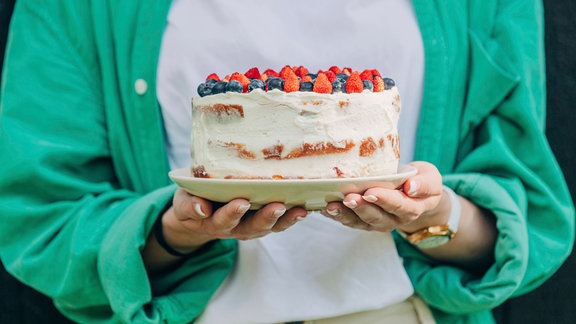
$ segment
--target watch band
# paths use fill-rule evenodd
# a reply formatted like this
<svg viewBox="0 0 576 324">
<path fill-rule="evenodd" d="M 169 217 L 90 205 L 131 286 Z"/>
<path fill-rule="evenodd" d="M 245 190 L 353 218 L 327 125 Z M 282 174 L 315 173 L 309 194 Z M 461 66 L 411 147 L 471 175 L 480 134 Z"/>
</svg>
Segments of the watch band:
<svg viewBox="0 0 576 324">
<path fill-rule="evenodd" d="M 448 195 L 451 206 L 447 223 L 442 225 L 429 226 L 429 227 L 422 229 L 413 233 L 406 233 L 397 228 L 397 232 L 410 243 L 422 249 L 434 248 L 445 244 L 454 238 L 459 226 L 461 214 L 461 204 L 458 197 L 451 188 L 444 186 L 443 188 L 444 192 Z"/>
<path fill-rule="evenodd" d="M 443 190 L 447 193 L 451 204 L 450 212 L 447 224 L 450 231 L 455 234 L 457 232 L 460 221 L 461 215 L 461 203 L 458 197 L 452 189 L 446 186 L 443 186 Z"/>
</svg>

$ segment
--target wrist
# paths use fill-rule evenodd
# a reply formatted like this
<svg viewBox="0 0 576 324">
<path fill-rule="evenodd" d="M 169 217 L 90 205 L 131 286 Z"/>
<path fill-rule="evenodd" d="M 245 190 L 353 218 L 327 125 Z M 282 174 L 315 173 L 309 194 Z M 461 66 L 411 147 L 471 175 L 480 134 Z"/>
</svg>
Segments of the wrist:
<svg viewBox="0 0 576 324">
<path fill-rule="evenodd" d="M 452 208 L 452 204 L 450 198 L 446 189 L 443 189 L 440 201 L 436 207 L 424 213 L 416 220 L 408 224 L 399 227 L 397 228 L 407 233 L 413 233 L 432 226 L 447 224 L 448 222 L 450 213 Z"/>
<path fill-rule="evenodd" d="M 187 257 L 195 253 L 203 246 L 213 240 L 210 237 L 202 235 L 194 235 L 184 228 L 180 223 L 180 221 L 176 220 L 172 208 L 159 217 L 155 224 L 153 229 L 156 240 L 161 247 L 170 255 L 180 257 Z"/>
<path fill-rule="evenodd" d="M 440 203 L 427 215 L 422 215 L 419 219 L 421 222 L 416 221 L 408 225 L 398 229 L 398 233 L 412 244 L 420 248 L 425 249 L 437 247 L 445 244 L 454 238 L 459 226 L 461 215 L 461 204 L 460 199 L 449 187 L 444 187 L 442 197 Z"/>
</svg>

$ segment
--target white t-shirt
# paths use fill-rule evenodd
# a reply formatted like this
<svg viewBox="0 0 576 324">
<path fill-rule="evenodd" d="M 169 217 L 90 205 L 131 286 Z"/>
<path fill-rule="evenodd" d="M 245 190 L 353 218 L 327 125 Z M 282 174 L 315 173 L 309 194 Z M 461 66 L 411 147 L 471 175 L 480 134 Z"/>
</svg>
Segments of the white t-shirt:
<svg viewBox="0 0 576 324">
<path fill-rule="evenodd" d="M 422 89 L 424 60 L 421 38 L 411 0 L 321 0 L 261 1 L 255 0 L 235 1 L 213 0 L 209 1 L 175 0 L 172 5 L 163 39 L 158 70 L 157 90 L 167 134 L 166 144 L 172 168 L 188 167 L 190 162 L 190 106 L 197 87 L 211 72 L 222 76 L 236 72 L 245 72 L 251 67 L 279 69 L 285 65 L 304 65 L 312 72 L 334 65 L 358 70 L 377 68 L 384 76 L 394 78 L 402 95 L 402 111 L 398 128 L 402 141 L 401 149 L 402 163 L 412 160 Z M 271 323 L 329 317 L 386 306 L 403 300 L 414 293 L 390 234 L 353 230 L 313 212 L 306 219 L 284 232 L 272 234 L 260 239 L 239 242 L 239 254 L 235 269 L 216 293 L 198 323 Z"/>
</svg>

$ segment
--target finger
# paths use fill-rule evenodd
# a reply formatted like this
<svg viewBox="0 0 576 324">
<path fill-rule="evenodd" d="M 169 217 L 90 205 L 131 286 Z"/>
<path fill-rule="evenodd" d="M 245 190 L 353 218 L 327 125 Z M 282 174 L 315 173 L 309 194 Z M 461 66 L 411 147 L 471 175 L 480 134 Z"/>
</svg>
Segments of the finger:
<svg viewBox="0 0 576 324">
<path fill-rule="evenodd" d="M 207 224 L 206 225 L 211 232 L 218 233 L 225 236 L 232 232 L 233 229 L 238 226 L 238 225 L 251 207 L 250 203 L 245 199 L 234 199 L 214 211 L 212 217 L 206 220 Z"/>
<path fill-rule="evenodd" d="M 371 229 L 371 226 L 359 218 L 355 211 L 357 207 L 357 203 L 359 195 L 354 195 L 353 198 L 349 197 L 345 198 L 346 204 L 336 202 L 332 202 L 327 205 L 325 210 L 320 212 L 327 217 L 332 219 L 346 226 L 357 229 L 361 229 L 366 230 Z"/>
<path fill-rule="evenodd" d="M 272 232 L 281 232 L 286 230 L 297 223 L 305 219 L 308 213 L 304 208 L 300 207 L 295 207 L 286 211 L 286 213 L 278 219 L 278 220 L 271 229 Z"/>
<path fill-rule="evenodd" d="M 360 221 L 369 225 L 373 229 L 384 231 L 389 231 L 393 229 L 397 226 L 396 216 L 389 213 L 376 204 L 369 202 L 361 196 L 359 198 L 355 195 L 349 195 L 344 198 L 344 205 L 348 206 L 355 214 Z M 355 197 L 350 200 L 350 196 Z"/>
<path fill-rule="evenodd" d="M 235 233 L 241 236 L 243 235 L 248 238 L 252 238 L 262 236 L 272 231 L 272 229 L 280 219 L 287 211 L 285 205 L 281 203 L 270 203 L 250 215 L 237 226 L 233 231 Z"/>
<path fill-rule="evenodd" d="M 442 192 L 442 179 L 441 175 L 435 166 L 427 162 L 413 162 L 409 165 L 416 167 L 418 171 L 417 174 L 409 178 L 403 185 L 403 190 L 408 196 L 413 197 L 423 198 L 431 196 L 439 196 Z"/>
<path fill-rule="evenodd" d="M 173 205 L 176 218 L 181 221 L 190 220 L 201 220 L 206 218 L 212 213 L 211 202 L 199 197 L 193 195 L 180 188 L 175 191 L 173 201 Z"/>
<path fill-rule="evenodd" d="M 383 210 L 389 217 L 389 218 L 395 222 L 395 226 L 400 226 L 415 220 L 430 207 L 433 203 L 428 197 L 424 198 L 415 198 L 407 196 L 403 191 L 380 188 L 371 188 L 366 191 L 362 197 L 366 202 L 377 206 Z"/>
</svg>

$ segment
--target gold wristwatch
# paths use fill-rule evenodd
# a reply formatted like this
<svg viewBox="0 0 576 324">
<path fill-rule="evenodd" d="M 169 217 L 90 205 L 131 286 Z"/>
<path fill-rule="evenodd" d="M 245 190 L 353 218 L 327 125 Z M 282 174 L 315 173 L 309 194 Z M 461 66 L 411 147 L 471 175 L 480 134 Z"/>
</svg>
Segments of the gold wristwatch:
<svg viewBox="0 0 576 324">
<path fill-rule="evenodd" d="M 454 238 L 457 231 L 460 220 L 461 208 L 460 201 L 454 192 L 449 187 L 444 187 L 444 191 L 448 194 L 450 200 L 451 206 L 448 224 L 431 226 L 412 233 L 407 233 L 397 228 L 398 233 L 410 243 L 422 249 L 429 249 L 437 247 L 447 243 Z"/>
</svg>

